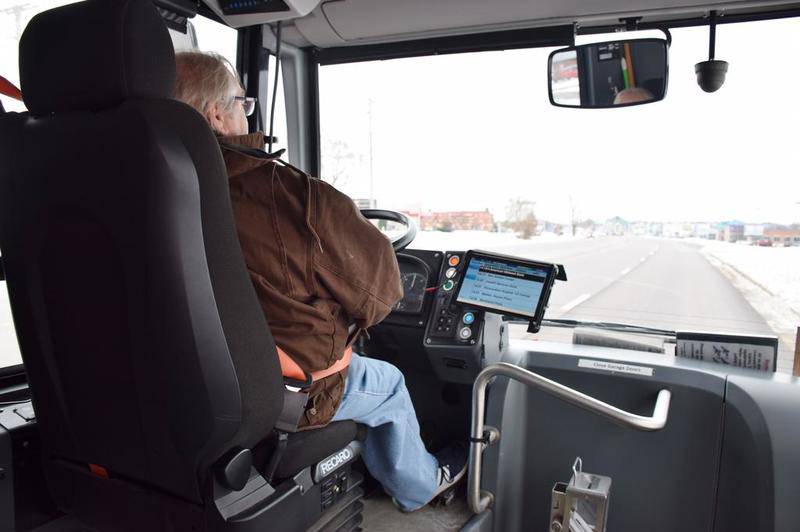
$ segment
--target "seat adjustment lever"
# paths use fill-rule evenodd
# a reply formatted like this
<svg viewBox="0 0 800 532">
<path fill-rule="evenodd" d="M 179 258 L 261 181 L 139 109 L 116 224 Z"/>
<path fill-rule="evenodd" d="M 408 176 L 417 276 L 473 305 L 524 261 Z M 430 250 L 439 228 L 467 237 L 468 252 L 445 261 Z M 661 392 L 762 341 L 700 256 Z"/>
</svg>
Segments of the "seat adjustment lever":
<svg viewBox="0 0 800 532">
<path fill-rule="evenodd" d="M 253 462 L 253 457 L 250 449 L 240 449 L 231 451 L 220 460 L 220 464 L 216 471 L 216 475 L 218 482 L 226 488 L 236 491 L 242 490 L 248 482 Z"/>
</svg>

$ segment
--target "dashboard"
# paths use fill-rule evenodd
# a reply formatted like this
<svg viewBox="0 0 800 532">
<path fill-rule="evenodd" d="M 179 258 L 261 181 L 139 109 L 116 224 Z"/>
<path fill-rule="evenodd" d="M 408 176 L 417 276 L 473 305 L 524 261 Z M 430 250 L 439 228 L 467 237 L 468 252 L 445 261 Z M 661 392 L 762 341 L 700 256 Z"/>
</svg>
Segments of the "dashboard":
<svg viewBox="0 0 800 532">
<path fill-rule="evenodd" d="M 404 297 L 393 306 L 392 312 L 404 314 L 421 314 L 423 310 L 425 299 L 425 295 L 430 292 L 429 287 L 435 287 L 435 279 L 432 279 L 432 273 L 430 268 L 426 262 L 420 258 L 412 255 L 404 254 L 398 254 L 398 260 Z"/>
<path fill-rule="evenodd" d="M 463 266 L 464 252 L 456 251 L 443 252 L 423 250 L 405 250 L 397 254 L 398 262 L 403 289 L 403 298 L 393 306 L 392 311 L 379 327 L 384 326 L 414 327 L 423 338 L 426 347 L 441 345 L 473 345 L 478 341 L 484 313 L 465 305 L 457 303 L 454 298 Z"/>
<path fill-rule="evenodd" d="M 394 305 L 390 314 L 372 330 L 367 352 L 382 353 L 394 351 L 407 357 L 410 353 L 423 353 L 439 379 L 445 382 L 471 384 L 486 361 L 498 359 L 501 346 L 508 343 L 500 338 L 505 333 L 499 315 L 486 314 L 482 311 L 456 303 L 453 298 L 463 267 L 464 252 L 406 249 L 396 254 L 403 288 L 403 298 Z"/>
<path fill-rule="evenodd" d="M 392 307 L 392 311 L 382 323 L 384 324 L 420 328 L 426 324 L 434 298 L 442 264 L 444 253 L 430 250 L 411 250 L 407 249 L 397 253 L 397 257 L 403 290 L 403 298 Z"/>
</svg>

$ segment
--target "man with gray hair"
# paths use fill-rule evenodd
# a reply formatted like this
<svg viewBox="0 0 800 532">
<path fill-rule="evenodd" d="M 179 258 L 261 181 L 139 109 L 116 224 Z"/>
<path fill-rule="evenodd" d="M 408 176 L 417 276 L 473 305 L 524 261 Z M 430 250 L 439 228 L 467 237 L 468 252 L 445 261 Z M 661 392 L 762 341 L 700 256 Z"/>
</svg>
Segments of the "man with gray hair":
<svg viewBox="0 0 800 532">
<path fill-rule="evenodd" d="M 396 257 L 388 239 L 360 213 L 351 199 L 334 188 L 263 151 L 264 133 L 248 133 L 247 115 L 255 109 L 255 100 L 246 97 L 231 65 L 219 55 L 199 52 L 176 53 L 177 73 L 175 96 L 200 112 L 217 135 L 226 166 L 238 236 L 250 275 L 277 346 L 284 376 L 311 383 L 307 390 L 309 397 L 300 428 L 321 427 L 332 421 L 352 419 L 369 427 L 362 457 L 370 473 L 380 482 L 402 511 L 415 511 L 462 479 L 467 465 L 466 446 L 456 444 L 432 456 L 421 441 L 417 418 L 401 372 L 394 365 L 354 354 L 351 345 L 363 330 L 380 322 L 403 295 Z M 349 325 L 356 325 L 356 333 L 348 334 Z"/>
<path fill-rule="evenodd" d="M 630 87 L 617 93 L 613 101 L 613 105 L 622 105 L 646 102 L 655 99 L 652 93 L 646 89 L 641 87 Z"/>
</svg>

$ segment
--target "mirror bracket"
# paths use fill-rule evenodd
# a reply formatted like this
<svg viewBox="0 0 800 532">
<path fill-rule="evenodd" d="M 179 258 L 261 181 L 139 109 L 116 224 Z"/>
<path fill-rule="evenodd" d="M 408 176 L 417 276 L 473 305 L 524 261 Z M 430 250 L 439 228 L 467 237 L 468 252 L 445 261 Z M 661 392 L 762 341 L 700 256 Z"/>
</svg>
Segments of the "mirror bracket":
<svg viewBox="0 0 800 532">
<path fill-rule="evenodd" d="M 671 32 L 669 31 L 668 26 L 648 24 L 646 28 L 642 28 L 639 24 L 643 17 L 639 16 L 640 17 L 635 17 L 619 18 L 619 23 L 624 24 L 624 28 L 618 28 L 617 31 L 623 31 L 628 32 L 637 31 L 645 29 L 654 29 L 663 32 L 666 38 L 668 46 L 671 46 L 672 40 Z"/>
<path fill-rule="evenodd" d="M 665 26 L 659 26 L 657 29 L 663 32 L 665 36 L 667 42 L 667 46 L 670 47 L 672 42 L 672 38 L 670 30 Z"/>
<path fill-rule="evenodd" d="M 711 10 L 709 14 L 709 20 L 710 18 L 709 27 L 710 31 L 709 40 L 709 61 L 714 60 L 715 58 L 716 27 L 717 25 L 717 10 Z"/>
<path fill-rule="evenodd" d="M 620 22 L 625 24 L 625 31 L 637 31 L 639 28 L 639 23 L 643 17 L 639 16 L 637 17 L 633 17 L 623 18 L 619 19 Z"/>
</svg>

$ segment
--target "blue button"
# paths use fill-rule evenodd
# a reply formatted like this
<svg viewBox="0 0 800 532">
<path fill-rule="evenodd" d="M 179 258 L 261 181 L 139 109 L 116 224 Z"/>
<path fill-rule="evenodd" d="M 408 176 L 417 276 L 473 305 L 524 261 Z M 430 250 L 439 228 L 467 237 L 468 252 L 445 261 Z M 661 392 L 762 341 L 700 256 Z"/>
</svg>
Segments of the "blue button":
<svg viewBox="0 0 800 532">
<path fill-rule="evenodd" d="M 463 323 L 467 324 L 468 325 L 472 324 L 474 322 L 475 318 L 474 314 L 470 312 L 468 312 L 463 315 L 462 319 Z"/>
</svg>

